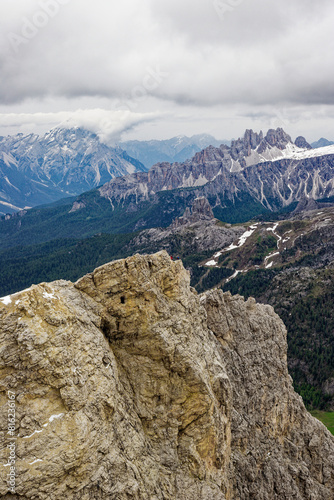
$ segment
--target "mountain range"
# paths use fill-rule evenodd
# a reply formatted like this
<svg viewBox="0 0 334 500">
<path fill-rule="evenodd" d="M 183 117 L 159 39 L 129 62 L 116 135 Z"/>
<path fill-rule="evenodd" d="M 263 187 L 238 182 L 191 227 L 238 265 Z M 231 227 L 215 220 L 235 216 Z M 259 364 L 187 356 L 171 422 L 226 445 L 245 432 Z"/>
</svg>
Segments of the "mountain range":
<svg viewBox="0 0 334 500">
<path fill-rule="evenodd" d="M 227 215 L 226 209 L 240 212 L 240 206 L 245 206 L 245 200 L 254 213 L 265 210 L 276 210 L 299 200 L 303 194 L 315 198 L 332 196 L 332 182 L 330 156 L 333 152 L 333 144 L 312 149 L 303 137 L 298 137 L 294 143 L 282 129 L 270 130 L 265 134 L 247 130 L 242 138 L 232 141 L 230 145 L 221 144 L 208 134 L 188 138 L 182 136 L 166 141 L 135 141 L 135 147 L 144 151 L 151 147 L 155 150 L 156 158 L 175 157 L 189 154 L 194 151 L 191 145 L 195 144 L 197 150 L 209 143 L 214 143 L 195 153 L 191 158 L 181 162 L 160 162 L 153 166 L 147 174 L 144 165 L 128 153 L 138 154 L 130 148 L 132 143 L 121 143 L 128 151 L 101 143 L 97 135 L 82 129 L 61 129 L 57 128 L 41 137 L 33 134 L 0 137 L 0 209 L 3 214 L 55 201 L 68 196 L 75 196 L 102 185 L 99 196 L 105 196 L 115 207 L 122 199 L 122 204 L 132 203 L 132 210 L 137 211 L 142 201 L 150 201 L 158 193 L 178 189 L 197 188 L 196 196 L 206 195 L 215 211 L 215 215 L 225 219 Z M 84 206 L 81 201 L 74 207 Z"/>
<path fill-rule="evenodd" d="M 100 232 L 115 233 L 126 233 L 151 227 L 168 226 L 190 206 L 196 198 L 204 196 L 209 202 L 215 217 L 228 223 L 245 222 L 262 213 L 268 213 L 279 210 L 293 210 L 301 198 L 308 198 L 330 200 L 334 195 L 334 146 L 312 149 L 301 136 L 293 143 L 289 135 L 280 129 L 269 130 L 266 135 L 247 130 L 242 138 L 232 142 L 231 146 L 222 145 L 218 148 L 210 146 L 183 163 L 161 163 L 154 166 L 147 172 L 138 172 L 115 178 L 98 188 L 44 209 L 38 208 L 9 216 L 0 222 L 0 247 L 16 246 L 20 242 L 34 244 L 60 237 L 86 237 Z"/>
<path fill-rule="evenodd" d="M 198 152 L 211 145 L 217 147 L 223 144 L 229 145 L 230 141 L 225 140 L 221 141 L 217 140 L 212 136 L 208 134 L 200 134 L 189 137 L 182 135 L 166 140 L 159 140 L 141 141 L 135 140 L 122 142 L 118 145 L 126 151 L 131 157 L 135 158 L 145 165 L 149 169 L 155 164 L 161 162 L 170 162 L 168 163 L 183 162 L 192 157 Z"/>
<path fill-rule="evenodd" d="M 0 213 L 11 213 L 25 208 L 52 202 L 70 195 L 76 195 L 100 185 L 115 177 L 139 171 L 146 171 L 145 167 L 138 161 L 128 156 L 126 152 L 118 148 L 112 148 L 101 142 L 96 134 L 79 128 L 70 129 L 56 128 L 41 137 L 35 134 L 0 137 Z"/>
<path fill-rule="evenodd" d="M 209 201 L 217 217 L 225 221 L 226 209 L 232 207 L 238 212 L 240 206 L 245 204 L 245 199 L 254 208 L 254 212 L 264 210 L 274 211 L 288 206 L 300 200 L 303 196 L 315 198 L 327 198 L 334 195 L 334 178 L 333 174 L 334 146 L 314 149 L 300 136 L 293 143 L 289 135 L 279 128 L 275 130 L 269 130 L 265 136 L 247 130 L 243 138 L 232 141 L 231 146 L 222 145 L 218 148 L 211 146 L 198 153 L 190 160 L 177 164 L 160 163 L 152 167 L 149 172 L 137 173 L 121 178 L 114 179 L 100 188 L 99 193 L 115 206 L 123 206 L 129 203 L 133 203 L 133 209 L 142 201 L 152 201 L 156 194 L 169 191 L 182 190 L 181 198 L 189 198 L 190 203 L 198 196 L 205 196 Z M 185 192 L 190 187 L 191 191 Z"/>
</svg>

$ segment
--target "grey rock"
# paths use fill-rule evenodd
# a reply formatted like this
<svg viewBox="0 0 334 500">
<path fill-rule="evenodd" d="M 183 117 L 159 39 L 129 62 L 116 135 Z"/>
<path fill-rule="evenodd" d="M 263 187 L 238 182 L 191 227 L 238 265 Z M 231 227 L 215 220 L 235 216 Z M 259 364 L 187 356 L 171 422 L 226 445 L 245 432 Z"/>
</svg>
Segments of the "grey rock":
<svg viewBox="0 0 334 500">
<path fill-rule="evenodd" d="M 202 220 L 210 220 L 214 219 L 214 215 L 210 205 L 208 201 L 205 197 L 199 197 L 194 200 L 190 209 L 187 207 L 182 217 L 176 218 L 172 226 L 176 228 L 181 225 L 192 224 L 190 223 L 195 223 Z"/>
<path fill-rule="evenodd" d="M 303 136 L 298 136 L 295 141 L 295 145 L 300 148 L 311 149 L 312 149 L 312 147 L 306 140 Z"/>
<path fill-rule="evenodd" d="M 136 251 L 142 253 L 153 252 L 163 249 L 172 255 L 175 251 L 174 243 L 175 239 L 180 242 L 181 248 L 187 255 L 196 254 L 210 250 L 220 250 L 228 246 L 244 233 L 246 227 L 242 226 L 231 226 L 228 224 L 224 225 L 214 217 L 210 206 L 206 198 L 198 198 L 193 202 L 191 210 L 187 207 L 182 217 L 176 218 L 170 226 L 166 228 L 153 228 L 142 231 L 139 235 L 132 240 L 127 249 L 130 252 Z"/>
</svg>

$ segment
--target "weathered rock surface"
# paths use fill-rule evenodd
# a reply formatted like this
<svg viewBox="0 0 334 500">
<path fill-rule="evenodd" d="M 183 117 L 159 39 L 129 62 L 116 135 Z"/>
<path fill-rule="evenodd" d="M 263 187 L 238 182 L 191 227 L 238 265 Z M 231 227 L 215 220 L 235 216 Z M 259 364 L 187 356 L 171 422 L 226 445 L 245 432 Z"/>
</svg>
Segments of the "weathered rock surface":
<svg viewBox="0 0 334 500">
<path fill-rule="evenodd" d="M 233 487 L 233 498 L 243 500 L 254 499 L 259 500 L 278 499 L 329 499 L 334 497 L 334 440 L 327 430 L 306 411 L 301 397 L 293 391 L 291 380 L 287 370 L 286 353 L 286 330 L 271 306 L 258 304 L 251 297 L 246 303 L 242 297 L 216 291 L 210 291 L 201 297 L 201 302 L 205 305 L 208 315 L 208 326 L 215 334 L 221 345 L 220 350 L 233 391 L 233 404 L 231 428 L 232 441 Z"/>
<path fill-rule="evenodd" d="M 173 224 L 175 228 L 181 225 L 185 225 L 191 223 L 195 223 L 202 220 L 210 220 L 214 219 L 214 215 L 210 205 L 206 197 L 197 197 L 193 202 L 191 208 L 187 207 L 182 217 L 176 218 Z"/>
<path fill-rule="evenodd" d="M 172 262 L 165 251 L 151 256 L 136 256 L 104 265 L 74 284 L 62 281 L 38 285 L 2 300 L 0 306 L 1 481 L 0 498 L 35 499 L 139 499 L 217 500 L 230 499 L 331 499 L 334 494 L 334 440 L 324 426 L 310 416 L 293 390 L 286 366 L 286 334 L 284 326 L 272 308 L 216 291 L 199 296 L 189 287 L 189 276 L 180 261 Z M 6 482 L 7 441 L 7 390 L 16 393 L 16 495 L 9 494 Z"/>
<path fill-rule="evenodd" d="M 312 147 L 306 140 L 303 136 L 298 136 L 295 141 L 295 145 L 300 148 L 311 149 L 312 149 Z"/>
</svg>

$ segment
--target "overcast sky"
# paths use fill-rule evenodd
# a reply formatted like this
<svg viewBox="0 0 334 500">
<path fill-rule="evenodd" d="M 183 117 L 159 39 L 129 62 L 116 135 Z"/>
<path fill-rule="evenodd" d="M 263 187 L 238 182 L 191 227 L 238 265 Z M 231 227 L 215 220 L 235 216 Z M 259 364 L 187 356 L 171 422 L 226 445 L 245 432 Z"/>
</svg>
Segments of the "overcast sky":
<svg viewBox="0 0 334 500">
<path fill-rule="evenodd" d="M 310 142 L 324 136 L 334 141 L 334 0 L 146 0 L 118 0 L 0 0 L 0 134 L 35 132 L 41 133 L 55 126 L 84 126 L 98 133 L 106 140 L 166 138 L 181 134 L 210 133 L 218 139 L 228 139 L 241 136 L 247 127 L 257 131 L 280 126 L 293 136 L 304 135 Z"/>
</svg>

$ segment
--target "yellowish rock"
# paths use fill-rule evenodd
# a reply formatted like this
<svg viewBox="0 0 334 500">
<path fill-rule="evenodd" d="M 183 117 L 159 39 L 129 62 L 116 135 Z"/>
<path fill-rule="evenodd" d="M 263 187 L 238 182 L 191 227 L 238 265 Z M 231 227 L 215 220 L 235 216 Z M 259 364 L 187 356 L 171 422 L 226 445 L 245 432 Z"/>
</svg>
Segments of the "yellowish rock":
<svg viewBox="0 0 334 500">
<path fill-rule="evenodd" d="M 303 498 L 329 499 L 334 497 L 333 463 L 334 443 L 328 432 L 307 413 L 300 399 L 293 391 L 286 364 L 286 334 L 284 326 L 271 308 L 215 291 L 199 296 L 189 287 L 189 276 L 180 261 L 172 262 L 166 252 L 148 256 L 138 255 L 104 265 L 74 284 L 64 281 L 40 284 L 0 302 L 1 498 L 15 498 L 8 490 L 7 475 L 10 437 L 7 432 L 9 391 L 15 394 L 16 498 L 49 500 L 70 499 L 203 500 Z"/>
</svg>

